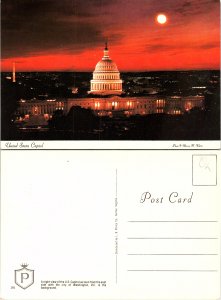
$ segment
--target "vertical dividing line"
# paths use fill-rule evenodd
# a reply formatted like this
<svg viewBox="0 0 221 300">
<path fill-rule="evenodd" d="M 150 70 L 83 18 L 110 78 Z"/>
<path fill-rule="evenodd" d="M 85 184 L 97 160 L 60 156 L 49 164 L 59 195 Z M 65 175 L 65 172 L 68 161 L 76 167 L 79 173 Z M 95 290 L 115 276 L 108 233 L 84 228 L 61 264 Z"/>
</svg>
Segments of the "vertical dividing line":
<svg viewBox="0 0 221 300">
<path fill-rule="evenodd" d="M 116 285 L 118 281 L 118 202 L 117 204 L 118 198 L 118 171 L 116 168 L 115 177 L 115 250 L 116 266 L 115 265 L 116 276 L 115 281 L 116 279 Z"/>
<path fill-rule="evenodd" d="M 118 272 L 117 271 L 118 271 L 118 267 L 117 263 L 118 263 L 117 259 L 117 255 L 116 253 L 116 283 L 117 285 L 117 281 L 118 277 L 117 279 Z"/>
<path fill-rule="evenodd" d="M 117 184 L 119 183 L 117 181 L 118 177 L 117 179 L 118 174 L 117 173 L 117 168 L 116 170 L 116 186 L 115 190 L 116 194 L 115 192 L 116 199 L 117 197 L 118 188 Z"/>
</svg>

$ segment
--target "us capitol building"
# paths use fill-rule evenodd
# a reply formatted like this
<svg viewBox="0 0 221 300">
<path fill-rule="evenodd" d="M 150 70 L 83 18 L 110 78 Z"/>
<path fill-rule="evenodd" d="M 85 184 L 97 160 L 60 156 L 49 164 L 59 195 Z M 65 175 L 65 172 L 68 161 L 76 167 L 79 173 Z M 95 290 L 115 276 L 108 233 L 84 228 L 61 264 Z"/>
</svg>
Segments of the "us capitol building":
<svg viewBox="0 0 221 300">
<path fill-rule="evenodd" d="M 93 78 L 91 81 L 91 88 L 89 93 L 91 94 L 102 95 L 121 95 L 122 93 L 122 81 L 120 78 L 120 74 L 118 70 L 117 65 L 110 59 L 109 54 L 108 48 L 106 43 L 104 51 L 104 55 L 101 61 L 98 62 L 93 73 Z"/>
<path fill-rule="evenodd" d="M 80 107 L 93 110 L 94 114 L 98 116 L 107 116 L 112 117 L 116 115 L 120 116 L 143 115 L 160 113 L 164 113 L 176 115 L 182 114 L 194 107 L 204 108 L 204 96 L 163 96 L 153 95 L 129 97 L 123 95 L 122 82 L 116 63 L 110 58 L 107 43 L 106 43 L 102 59 L 98 62 L 93 73 L 93 78 L 90 82 L 90 91 L 88 91 L 88 97 L 82 98 L 51 99 L 43 100 L 34 99 L 32 100 L 27 100 L 21 99 L 19 104 L 18 113 L 23 114 L 25 119 L 28 120 L 32 116 L 38 116 L 47 121 L 53 114 L 55 110 L 62 110 L 66 115 L 73 106 L 80 106 Z"/>
</svg>

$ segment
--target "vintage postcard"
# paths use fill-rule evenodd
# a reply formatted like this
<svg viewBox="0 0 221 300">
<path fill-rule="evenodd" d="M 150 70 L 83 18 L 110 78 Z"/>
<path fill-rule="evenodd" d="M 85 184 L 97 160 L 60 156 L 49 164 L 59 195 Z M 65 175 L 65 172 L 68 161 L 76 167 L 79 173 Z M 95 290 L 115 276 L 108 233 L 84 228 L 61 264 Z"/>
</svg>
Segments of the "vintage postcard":
<svg viewBox="0 0 221 300">
<path fill-rule="evenodd" d="M 1 0 L 1 241 L 1 275 L 0 298 L 4 300 L 156 300 L 220 300 L 220 224 L 221 220 L 220 155 L 220 0 L 61 0 Z"/>
</svg>

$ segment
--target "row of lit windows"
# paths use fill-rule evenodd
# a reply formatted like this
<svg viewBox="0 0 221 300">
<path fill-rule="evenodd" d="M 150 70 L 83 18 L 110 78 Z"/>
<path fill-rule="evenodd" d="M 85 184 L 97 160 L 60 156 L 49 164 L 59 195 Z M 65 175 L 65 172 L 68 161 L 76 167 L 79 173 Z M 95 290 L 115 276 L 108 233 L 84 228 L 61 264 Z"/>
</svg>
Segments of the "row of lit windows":
<svg viewBox="0 0 221 300">
<path fill-rule="evenodd" d="M 150 108 L 154 106 L 150 104 L 149 105 L 145 104 L 143 105 L 137 105 L 137 108 Z"/>
<path fill-rule="evenodd" d="M 156 99 L 156 103 L 158 107 L 164 107 L 166 102 L 166 101 L 162 99 L 158 99 L 157 101 Z"/>
<path fill-rule="evenodd" d="M 98 91 L 105 90 L 121 90 L 122 88 L 122 87 L 121 83 L 105 84 L 96 84 L 92 83 L 91 86 L 91 90 L 100 90 Z"/>
<path fill-rule="evenodd" d="M 104 70 L 104 71 L 108 69 L 114 70 L 113 69 L 113 65 L 105 64 L 106 65 L 102 65 L 97 68 L 100 70 Z"/>
<path fill-rule="evenodd" d="M 108 75 L 110 74 L 104 75 L 100 75 L 94 74 L 93 79 L 97 80 L 98 79 L 119 79 L 120 78 L 118 74 L 114 75 Z"/>
<path fill-rule="evenodd" d="M 164 110 L 162 109 L 158 109 L 155 111 L 156 110 L 151 110 L 147 113 L 148 112 L 144 110 L 139 112 L 140 114 L 144 115 L 156 113 L 161 114 L 159 113 L 164 113 Z M 100 116 L 108 115 L 111 116 L 112 114 L 112 112 L 110 111 L 101 111 L 97 113 Z M 180 115 L 181 113 L 182 112 L 178 110 L 176 111 L 172 111 L 169 113 L 174 114 Z M 124 111 L 124 114 L 128 116 L 133 114 L 132 112 L 128 111 Z M 112 110 L 114 110 L 114 107 L 112 107 Z"/>
</svg>

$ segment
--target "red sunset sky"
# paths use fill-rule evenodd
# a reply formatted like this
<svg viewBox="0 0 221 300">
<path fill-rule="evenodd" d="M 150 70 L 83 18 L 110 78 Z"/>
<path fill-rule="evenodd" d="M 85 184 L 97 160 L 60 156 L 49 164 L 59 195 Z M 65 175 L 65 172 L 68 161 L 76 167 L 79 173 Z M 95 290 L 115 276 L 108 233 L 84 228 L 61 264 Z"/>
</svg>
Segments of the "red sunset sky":
<svg viewBox="0 0 221 300">
<path fill-rule="evenodd" d="M 116 62 L 120 71 L 136 71 L 196 69 L 219 69 L 220 57 L 220 31 L 219 0 L 111 0 L 2 0 L 1 8 L 2 12 L 2 71 L 12 71 L 12 62 L 16 62 L 16 71 L 93 71 L 96 64 L 101 58 L 105 40 L 108 38 L 111 58 Z M 158 24 L 155 19 L 157 13 L 164 13 L 168 18 L 168 22 L 163 25 Z"/>
</svg>

